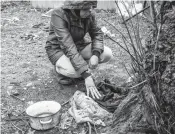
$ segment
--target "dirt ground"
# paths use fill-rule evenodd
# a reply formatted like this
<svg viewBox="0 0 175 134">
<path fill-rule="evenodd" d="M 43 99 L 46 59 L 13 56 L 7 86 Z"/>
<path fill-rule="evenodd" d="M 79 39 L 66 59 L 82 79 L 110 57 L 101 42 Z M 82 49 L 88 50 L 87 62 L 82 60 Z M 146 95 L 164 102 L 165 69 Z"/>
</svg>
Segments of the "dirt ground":
<svg viewBox="0 0 175 134">
<path fill-rule="evenodd" d="M 49 25 L 49 18 L 45 18 L 40 16 L 47 10 L 43 9 L 35 9 L 31 7 L 28 3 L 18 3 L 18 5 L 9 7 L 5 9 L 1 12 L 1 79 L 1 133 L 4 134 L 20 133 L 24 132 L 30 134 L 32 133 L 30 127 L 21 121 L 7 121 L 6 118 L 12 115 L 18 115 L 24 111 L 30 103 L 45 100 L 52 100 L 57 102 L 62 103 L 66 102 L 73 94 L 77 89 L 84 90 L 85 88 L 83 83 L 78 83 L 73 85 L 67 86 L 63 86 L 59 85 L 52 73 L 53 66 L 48 59 L 45 50 L 45 44 L 48 34 L 45 28 Z M 105 45 L 110 47 L 112 49 L 114 57 L 111 61 L 106 64 L 99 65 L 98 69 L 94 70 L 93 73 L 97 83 L 105 78 L 109 78 L 111 82 L 112 82 L 118 85 L 122 84 L 128 77 L 128 75 L 124 68 L 122 64 L 125 63 L 129 63 L 129 57 L 115 44 L 108 39 L 105 39 Z M 24 100 L 22 101 L 8 95 L 7 91 L 14 89 L 18 90 L 19 94 L 18 97 Z M 106 24 L 99 20 L 99 25 L 108 27 Z M 48 131 L 44 133 L 56 133 L 54 132 Z M 104 16 L 97 15 L 99 18 Z M 34 133 L 42 133 L 40 131 Z"/>
</svg>

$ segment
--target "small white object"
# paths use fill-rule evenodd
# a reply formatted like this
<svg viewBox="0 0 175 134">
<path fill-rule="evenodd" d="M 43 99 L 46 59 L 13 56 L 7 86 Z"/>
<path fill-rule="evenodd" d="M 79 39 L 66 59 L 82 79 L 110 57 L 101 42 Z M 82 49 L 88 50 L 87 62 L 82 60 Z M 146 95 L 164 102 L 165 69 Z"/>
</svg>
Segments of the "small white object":
<svg viewBox="0 0 175 134">
<path fill-rule="evenodd" d="M 137 78 L 138 74 L 136 72 L 135 74 L 130 76 L 126 81 L 128 83 L 133 82 L 136 76 Z"/>
<path fill-rule="evenodd" d="M 104 34 L 110 36 L 111 37 L 115 37 L 115 34 L 112 34 L 109 30 L 108 31 L 106 27 L 102 27 L 101 29 Z"/>
<path fill-rule="evenodd" d="M 31 82 L 27 84 L 26 87 L 29 87 L 33 85 L 33 83 Z"/>
<path fill-rule="evenodd" d="M 115 37 L 115 34 L 111 34 L 111 37 Z"/>
<path fill-rule="evenodd" d="M 14 18 L 13 16 L 12 21 L 16 22 L 14 21 L 19 21 L 19 18 L 15 17 Z"/>
<path fill-rule="evenodd" d="M 103 33 L 106 33 L 108 30 L 107 31 L 106 27 L 102 27 L 101 29 Z"/>
</svg>

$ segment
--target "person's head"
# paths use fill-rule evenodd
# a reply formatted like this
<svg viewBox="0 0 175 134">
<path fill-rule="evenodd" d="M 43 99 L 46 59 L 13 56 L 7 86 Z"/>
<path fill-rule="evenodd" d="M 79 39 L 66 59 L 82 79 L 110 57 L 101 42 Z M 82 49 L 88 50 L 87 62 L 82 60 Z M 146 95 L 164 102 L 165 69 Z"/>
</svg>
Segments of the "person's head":
<svg viewBox="0 0 175 134">
<path fill-rule="evenodd" d="M 80 12 L 80 17 L 83 18 L 88 18 L 90 16 L 93 9 L 92 7 L 88 9 L 81 9 Z"/>
<path fill-rule="evenodd" d="M 71 11 L 76 13 L 76 15 L 82 18 L 86 18 L 90 16 L 93 9 L 97 7 L 97 2 L 96 0 L 92 1 L 77 0 L 74 0 L 70 1 L 65 1 L 63 7 L 61 8 L 66 9 L 70 9 Z"/>
</svg>

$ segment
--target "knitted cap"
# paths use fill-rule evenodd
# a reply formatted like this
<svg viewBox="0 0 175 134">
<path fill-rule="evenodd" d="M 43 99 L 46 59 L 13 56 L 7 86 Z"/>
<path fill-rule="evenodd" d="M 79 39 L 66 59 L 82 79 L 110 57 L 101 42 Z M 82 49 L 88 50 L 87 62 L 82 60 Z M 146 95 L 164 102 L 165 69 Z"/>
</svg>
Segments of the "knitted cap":
<svg viewBox="0 0 175 134">
<path fill-rule="evenodd" d="M 92 1 L 88 0 L 90 1 L 80 0 L 73 0 L 69 1 L 71 0 L 67 0 L 63 3 L 65 4 L 61 7 L 64 9 L 88 9 L 92 7 L 95 8 L 97 7 L 97 0 Z"/>
</svg>

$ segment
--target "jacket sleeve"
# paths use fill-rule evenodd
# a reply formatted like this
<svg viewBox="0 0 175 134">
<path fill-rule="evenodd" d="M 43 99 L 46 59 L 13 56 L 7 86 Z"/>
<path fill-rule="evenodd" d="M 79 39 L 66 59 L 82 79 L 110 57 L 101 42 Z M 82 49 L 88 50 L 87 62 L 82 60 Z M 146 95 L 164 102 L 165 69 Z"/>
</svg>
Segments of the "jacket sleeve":
<svg viewBox="0 0 175 134">
<path fill-rule="evenodd" d="M 51 20 L 51 24 L 54 30 L 55 34 L 57 38 L 60 43 L 60 46 L 64 53 L 70 60 L 72 64 L 76 71 L 77 71 L 81 74 L 83 72 L 88 69 L 88 66 L 86 62 L 83 58 L 79 53 L 70 33 L 68 29 L 67 22 L 60 16 L 58 12 L 56 12 L 56 11 L 52 13 Z"/>
<path fill-rule="evenodd" d="M 91 22 L 90 25 L 89 34 L 91 38 L 92 42 L 92 53 L 94 53 L 94 51 L 97 51 L 101 54 L 102 53 L 104 49 L 103 38 L 104 37 L 103 33 L 99 27 L 97 26 L 97 22 L 95 18 L 95 14 L 92 14 Z"/>
</svg>

